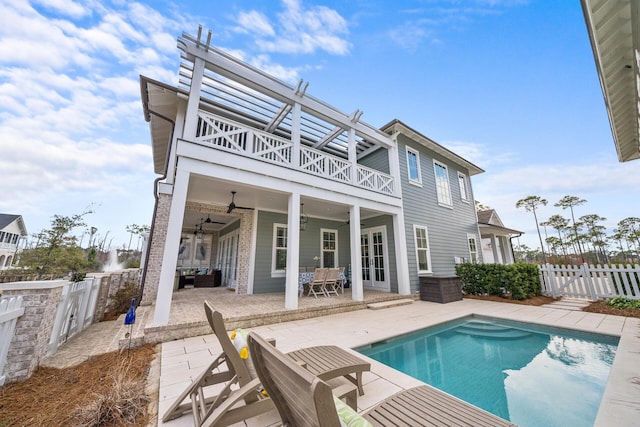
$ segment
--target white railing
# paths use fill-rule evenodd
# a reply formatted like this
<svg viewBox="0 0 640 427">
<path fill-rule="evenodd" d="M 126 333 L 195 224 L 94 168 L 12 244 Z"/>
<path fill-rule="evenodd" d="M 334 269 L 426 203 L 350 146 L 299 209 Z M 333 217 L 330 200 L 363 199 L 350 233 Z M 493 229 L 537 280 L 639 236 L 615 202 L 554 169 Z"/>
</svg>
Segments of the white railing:
<svg viewBox="0 0 640 427">
<path fill-rule="evenodd" d="M 620 265 L 603 266 L 599 265 L 589 265 L 585 263 L 581 265 L 555 265 L 547 264 L 539 267 L 543 292 L 554 297 L 561 296 L 583 298 L 587 298 L 594 301 L 602 298 L 625 297 L 633 299 L 640 299 L 640 266 Z"/>
<path fill-rule="evenodd" d="M 3 374 L 7 356 L 11 341 L 13 337 L 16 324 L 17 318 L 23 315 L 25 310 L 22 306 L 22 296 L 17 296 L 19 297 L 7 298 L 0 300 L 0 387 L 5 383 L 5 376 Z"/>
<path fill-rule="evenodd" d="M 299 164 L 295 165 L 293 161 L 293 145 L 292 141 L 225 119 L 203 111 L 199 111 L 195 142 L 218 149 L 234 153 L 266 162 L 296 169 L 332 180 L 352 184 L 373 191 L 390 195 L 394 195 L 393 177 L 382 172 L 356 164 L 357 171 L 355 183 L 352 177 L 352 163 L 342 158 L 308 147 L 301 147 Z"/>
<path fill-rule="evenodd" d="M 100 278 L 89 277 L 80 282 L 71 282 L 64 286 L 60 303 L 58 307 L 49 345 L 49 354 L 55 353 L 58 347 L 70 338 L 83 330 L 86 325 L 91 325 L 99 290 Z"/>
</svg>

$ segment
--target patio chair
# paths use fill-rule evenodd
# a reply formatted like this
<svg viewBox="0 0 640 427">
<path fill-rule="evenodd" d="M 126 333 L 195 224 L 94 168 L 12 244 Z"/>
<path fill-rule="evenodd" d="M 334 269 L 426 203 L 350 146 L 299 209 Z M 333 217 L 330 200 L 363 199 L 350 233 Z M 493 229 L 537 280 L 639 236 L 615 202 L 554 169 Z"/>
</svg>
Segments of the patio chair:
<svg viewBox="0 0 640 427">
<path fill-rule="evenodd" d="M 257 374 L 277 409 L 284 426 L 340 427 L 342 421 L 347 425 L 370 426 L 392 426 L 403 427 L 453 425 L 458 426 L 516 426 L 507 421 L 429 386 L 420 386 L 399 392 L 384 400 L 360 415 L 339 402 L 334 396 L 328 384 L 301 367 L 258 335 L 251 331 L 248 337 L 248 343 Z"/>
<path fill-rule="evenodd" d="M 312 293 L 316 299 L 319 293 L 323 295 L 323 296 L 327 296 L 325 285 L 325 280 L 329 269 L 323 268 L 316 268 L 314 273 L 313 280 L 309 284 L 309 290 L 308 295 L 309 297 Z"/>
<path fill-rule="evenodd" d="M 334 294 L 339 297 L 338 289 L 339 289 L 338 281 L 339 283 L 339 276 L 340 268 L 329 268 L 325 280 L 325 292 L 328 297 L 330 294 Z"/>
<path fill-rule="evenodd" d="M 222 316 L 219 312 L 215 311 L 209 302 L 205 300 L 204 307 L 208 321 L 222 348 L 222 353 L 199 375 L 193 381 L 174 402 L 162 417 L 164 422 L 177 418 L 190 411 L 194 414 L 194 425 L 199 426 L 212 425 L 223 426 L 233 424 L 274 409 L 270 399 L 264 397 L 261 393 L 259 379 L 252 373 L 248 364 L 240 355 L 227 333 Z M 205 395 L 212 393 L 206 388 L 214 386 L 222 389 L 214 395 Z M 244 400 L 245 405 L 236 406 Z"/>
<path fill-rule="evenodd" d="M 222 315 L 214 309 L 209 301 L 205 301 L 204 306 L 206 315 L 211 328 L 221 344 L 223 352 L 191 383 L 164 414 L 163 423 L 176 418 L 191 411 L 194 418 L 194 426 L 226 426 L 274 409 L 272 401 L 261 393 L 262 387 L 250 360 L 241 358 L 238 351 L 227 333 Z M 343 377 L 349 380 L 349 384 L 337 383 L 334 393 L 346 399 L 347 403 L 356 406 L 357 390 L 362 394 L 362 372 L 370 370 L 370 363 L 336 346 L 315 346 L 300 349 L 289 353 L 298 364 L 326 380 Z M 212 395 L 211 390 L 215 388 L 222 390 Z M 275 340 L 269 343 L 275 347 Z"/>
</svg>

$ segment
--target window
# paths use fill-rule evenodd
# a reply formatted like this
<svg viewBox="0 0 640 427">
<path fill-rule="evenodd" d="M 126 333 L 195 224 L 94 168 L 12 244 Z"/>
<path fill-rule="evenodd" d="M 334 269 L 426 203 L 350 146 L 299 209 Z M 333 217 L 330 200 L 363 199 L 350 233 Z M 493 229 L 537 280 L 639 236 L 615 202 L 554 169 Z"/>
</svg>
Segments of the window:
<svg viewBox="0 0 640 427">
<path fill-rule="evenodd" d="M 287 254 L 287 226 L 283 224 L 274 224 L 273 249 L 272 273 L 285 273 Z"/>
<path fill-rule="evenodd" d="M 478 254 L 476 240 L 476 236 L 472 234 L 468 234 L 467 237 L 468 241 L 468 245 L 470 257 L 470 261 L 473 263 L 477 263 L 478 261 Z"/>
<path fill-rule="evenodd" d="M 451 206 L 452 204 L 451 194 L 449 182 L 448 171 L 446 166 L 435 161 L 434 163 L 436 187 L 438 203 L 442 205 Z"/>
<path fill-rule="evenodd" d="M 328 268 L 333 268 L 338 266 L 337 259 L 337 230 L 333 230 L 321 229 L 322 247 L 321 246 L 322 256 L 321 255 L 322 263 L 321 267 Z"/>
<path fill-rule="evenodd" d="M 421 185 L 421 177 L 419 156 L 419 152 L 409 147 L 406 147 L 407 153 L 407 160 L 408 176 L 409 182 L 417 185 Z"/>
<path fill-rule="evenodd" d="M 466 177 L 463 173 L 459 172 L 458 173 L 458 179 L 461 197 L 462 201 L 469 201 L 469 197 L 467 187 L 467 181 Z"/>
<path fill-rule="evenodd" d="M 427 273 L 431 273 L 430 247 L 429 246 L 427 228 L 423 226 L 414 225 L 414 234 L 416 250 L 416 256 L 418 268 L 418 274 Z"/>
</svg>

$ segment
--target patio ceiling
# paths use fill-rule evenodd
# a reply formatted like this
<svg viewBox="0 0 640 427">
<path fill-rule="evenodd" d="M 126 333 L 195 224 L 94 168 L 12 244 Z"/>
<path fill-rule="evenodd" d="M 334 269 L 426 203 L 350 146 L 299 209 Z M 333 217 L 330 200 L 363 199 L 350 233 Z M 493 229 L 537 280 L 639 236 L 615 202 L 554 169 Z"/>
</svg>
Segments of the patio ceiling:
<svg viewBox="0 0 640 427">
<path fill-rule="evenodd" d="M 197 175 L 192 175 L 190 182 L 187 198 L 190 202 L 199 203 L 207 205 L 226 206 L 231 202 L 231 191 L 236 191 L 235 203 L 240 206 L 286 214 L 288 206 L 288 193 L 275 190 L 267 191 L 263 188 L 254 187 L 250 185 L 224 181 L 219 179 Z M 304 213 L 311 218 L 317 218 L 346 223 L 349 218 L 349 206 L 304 196 L 300 199 L 304 206 Z M 200 223 L 201 219 L 207 219 L 207 212 L 201 212 L 186 210 L 183 223 L 183 232 L 193 232 L 195 225 Z M 220 230 L 237 219 L 237 215 L 233 214 L 211 214 L 212 221 L 224 222 L 227 224 L 204 224 L 205 232 L 216 231 Z M 360 212 L 362 222 L 366 224 L 366 219 L 380 215 L 382 213 L 361 207 Z"/>
<path fill-rule="evenodd" d="M 636 0 L 581 0 L 582 6 L 608 114 L 619 160 L 623 162 L 640 158 L 640 139 L 639 135 L 640 117 L 640 2 Z"/>
</svg>

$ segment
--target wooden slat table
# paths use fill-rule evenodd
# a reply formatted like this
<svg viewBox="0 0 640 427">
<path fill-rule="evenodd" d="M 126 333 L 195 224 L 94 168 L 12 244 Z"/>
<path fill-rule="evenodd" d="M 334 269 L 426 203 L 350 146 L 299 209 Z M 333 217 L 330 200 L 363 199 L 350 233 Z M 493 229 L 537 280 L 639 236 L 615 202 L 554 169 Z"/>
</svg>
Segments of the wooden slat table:
<svg viewBox="0 0 640 427">
<path fill-rule="evenodd" d="M 362 415 L 375 426 L 396 427 L 438 426 L 479 427 L 492 427 L 496 426 L 515 427 L 512 423 L 430 386 L 419 386 L 399 393 L 388 398 Z"/>
<path fill-rule="evenodd" d="M 371 369 L 370 363 L 337 346 L 314 346 L 287 353 L 293 359 L 306 365 L 305 368 L 318 377 L 325 381 L 342 376 L 346 378 L 358 387 L 358 391 L 361 396 L 364 394 L 362 383 L 362 373 Z"/>
</svg>

